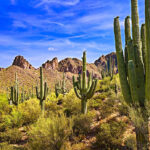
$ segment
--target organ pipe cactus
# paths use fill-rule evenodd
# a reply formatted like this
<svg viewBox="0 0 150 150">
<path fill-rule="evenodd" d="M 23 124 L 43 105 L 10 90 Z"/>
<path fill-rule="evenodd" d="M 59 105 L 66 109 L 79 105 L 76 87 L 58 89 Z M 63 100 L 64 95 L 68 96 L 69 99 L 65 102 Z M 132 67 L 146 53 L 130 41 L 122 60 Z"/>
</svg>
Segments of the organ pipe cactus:
<svg viewBox="0 0 150 150">
<path fill-rule="evenodd" d="M 83 63 L 82 70 L 82 75 L 78 75 L 80 76 L 76 79 L 78 80 L 76 82 L 74 75 L 73 78 L 73 85 L 76 96 L 80 99 L 81 99 L 81 112 L 84 114 L 88 113 L 87 112 L 87 100 L 93 97 L 94 94 L 96 89 L 97 84 L 97 80 L 93 80 L 92 77 L 92 75 L 90 74 L 88 79 L 88 83 L 87 81 L 87 77 L 86 62 L 86 52 L 83 52 L 82 65 Z"/>
<path fill-rule="evenodd" d="M 43 77 L 43 70 L 41 66 L 40 68 L 40 93 L 38 90 L 38 85 L 36 88 L 36 93 L 37 99 L 41 100 L 40 101 L 40 104 L 42 112 L 43 117 L 44 115 L 44 108 L 45 110 L 44 102 L 46 99 L 48 91 L 47 83 L 45 82 L 44 84 Z"/>
<path fill-rule="evenodd" d="M 121 37 L 121 33 L 119 21 L 119 17 L 114 18 L 114 25 L 115 41 L 117 58 L 119 75 L 121 86 L 122 92 L 124 99 L 129 106 L 137 111 L 138 107 L 139 108 L 143 111 L 141 111 L 142 119 L 146 122 L 146 126 L 142 125 L 141 126 L 143 132 L 141 131 L 139 127 L 135 126 L 137 145 L 137 149 L 140 150 L 144 149 L 145 150 L 149 149 L 148 146 L 148 116 L 146 108 L 147 103 L 150 101 L 150 0 L 145 0 L 145 24 L 142 25 L 141 30 L 141 37 L 140 34 L 139 20 L 138 9 L 138 4 L 137 0 L 131 0 L 131 4 L 132 10 L 131 9 L 132 23 L 132 37 L 131 39 L 130 17 L 126 17 L 125 22 L 125 57 L 123 54 Z"/>
</svg>

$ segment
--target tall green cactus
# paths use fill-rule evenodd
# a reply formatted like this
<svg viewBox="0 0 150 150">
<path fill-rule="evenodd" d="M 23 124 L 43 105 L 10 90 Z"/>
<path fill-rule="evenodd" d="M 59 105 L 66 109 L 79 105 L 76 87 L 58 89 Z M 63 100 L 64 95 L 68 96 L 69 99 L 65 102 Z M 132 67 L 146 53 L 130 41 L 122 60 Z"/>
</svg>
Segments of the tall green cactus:
<svg viewBox="0 0 150 150">
<path fill-rule="evenodd" d="M 150 99 L 150 0 L 145 0 L 145 17 L 146 15 L 145 22 L 146 26 L 143 24 L 141 28 L 141 36 L 140 36 L 138 8 L 138 4 L 137 0 L 131 0 L 131 4 L 132 8 L 131 12 L 132 20 L 132 37 L 131 39 L 130 17 L 126 17 L 125 22 L 125 56 L 123 56 L 121 33 L 119 21 L 119 17 L 114 18 L 114 25 L 115 41 L 117 58 L 120 81 L 123 95 L 125 100 L 129 106 L 136 110 L 139 106 L 142 111 L 142 116 L 144 121 L 147 122 L 145 127 L 141 125 L 141 129 L 142 127 L 144 131 L 142 133 L 140 129 L 136 127 L 136 131 L 137 147 L 138 150 L 143 150 L 141 149 L 147 150 L 148 148 L 148 117 L 146 109 L 146 104 Z"/>
<path fill-rule="evenodd" d="M 41 66 L 40 68 L 40 93 L 38 90 L 38 85 L 36 88 L 36 93 L 37 99 L 41 100 L 40 101 L 40 104 L 42 112 L 43 117 L 44 115 L 44 111 L 45 109 L 44 102 L 46 99 L 48 91 L 47 83 L 45 82 L 44 84 L 43 79 L 43 70 Z"/>
<path fill-rule="evenodd" d="M 55 84 L 55 94 L 57 98 L 59 95 L 59 94 L 63 94 L 63 97 L 67 92 L 66 86 L 65 73 L 63 73 L 63 77 L 62 81 L 59 81 L 59 82 Z"/>
<path fill-rule="evenodd" d="M 15 85 L 13 86 L 11 86 L 10 91 L 11 91 L 10 94 L 10 98 L 8 99 L 10 104 L 12 103 L 13 104 L 17 106 L 19 105 L 19 91 L 18 82 L 17 73 L 15 73 Z"/>
<path fill-rule="evenodd" d="M 107 69 L 107 75 L 110 76 L 111 80 L 113 79 L 114 73 L 114 65 L 115 65 L 112 57 L 110 56 L 107 61 L 106 65 Z"/>
<path fill-rule="evenodd" d="M 97 84 L 97 80 L 93 80 L 92 77 L 92 75 L 90 74 L 88 79 L 88 83 L 87 81 L 87 77 L 86 62 L 86 52 L 83 52 L 82 65 L 83 63 L 82 70 L 82 77 L 80 74 L 79 77 L 78 76 L 77 81 L 75 81 L 75 77 L 73 75 L 73 84 L 75 93 L 78 98 L 81 99 L 81 112 L 84 114 L 88 113 L 87 112 L 87 100 L 93 97 L 93 95 L 94 95 Z"/>
</svg>

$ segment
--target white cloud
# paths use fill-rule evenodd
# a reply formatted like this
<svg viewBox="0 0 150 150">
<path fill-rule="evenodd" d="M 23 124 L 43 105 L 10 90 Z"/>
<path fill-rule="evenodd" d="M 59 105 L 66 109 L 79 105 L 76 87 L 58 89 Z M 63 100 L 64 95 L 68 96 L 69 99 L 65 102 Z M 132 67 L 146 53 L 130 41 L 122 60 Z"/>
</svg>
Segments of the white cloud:
<svg viewBox="0 0 150 150">
<path fill-rule="evenodd" d="M 37 4 L 36 5 L 35 7 L 40 7 L 38 6 L 46 5 L 55 4 L 65 6 L 73 6 L 79 3 L 81 1 L 79 0 L 39 0 L 41 1 Z"/>
<path fill-rule="evenodd" d="M 53 47 L 49 47 L 48 50 L 49 51 L 55 51 L 57 50 Z"/>
</svg>

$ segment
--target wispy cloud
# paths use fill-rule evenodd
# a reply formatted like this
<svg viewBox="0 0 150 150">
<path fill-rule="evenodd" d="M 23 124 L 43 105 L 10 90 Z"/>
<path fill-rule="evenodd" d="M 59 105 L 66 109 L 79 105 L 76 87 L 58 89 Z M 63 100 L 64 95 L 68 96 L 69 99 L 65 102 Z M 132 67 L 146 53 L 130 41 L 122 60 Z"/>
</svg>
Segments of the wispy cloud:
<svg viewBox="0 0 150 150">
<path fill-rule="evenodd" d="M 81 1 L 79 0 L 40 0 L 36 5 L 35 7 L 40 7 L 38 6 L 46 5 L 55 4 L 65 6 L 73 6 L 79 3 Z"/>
<path fill-rule="evenodd" d="M 16 4 L 16 0 L 10 0 L 12 5 L 15 5 Z"/>
</svg>

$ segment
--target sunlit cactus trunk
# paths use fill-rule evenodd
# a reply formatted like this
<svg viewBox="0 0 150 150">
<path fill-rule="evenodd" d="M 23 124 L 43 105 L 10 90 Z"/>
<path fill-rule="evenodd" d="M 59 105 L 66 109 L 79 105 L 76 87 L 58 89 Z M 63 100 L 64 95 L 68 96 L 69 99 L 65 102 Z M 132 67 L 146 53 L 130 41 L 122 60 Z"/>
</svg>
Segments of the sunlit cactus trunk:
<svg viewBox="0 0 150 150">
<path fill-rule="evenodd" d="M 141 35 L 140 32 L 139 21 L 138 8 L 138 4 L 137 0 L 131 0 L 131 4 L 132 8 L 131 10 L 132 22 L 132 39 L 131 40 L 130 18 L 131 17 L 126 17 L 125 22 L 125 56 L 123 55 L 121 35 L 119 20 L 119 16 L 114 19 L 114 25 L 115 41 L 117 58 L 119 75 L 122 92 L 124 99 L 130 107 L 137 111 L 140 109 L 143 122 L 141 122 L 140 126 L 135 124 L 135 128 L 137 145 L 137 149 L 140 150 L 148 150 L 149 141 L 148 122 L 148 113 L 146 107 L 150 100 L 150 0 L 145 0 L 145 25 L 143 24 L 141 28 Z"/>
<path fill-rule="evenodd" d="M 75 77 L 73 77 L 73 84 L 75 93 L 78 98 L 81 99 L 81 112 L 84 114 L 88 113 L 87 112 L 87 100 L 93 97 L 94 94 L 96 89 L 97 81 L 98 80 L 93 80 L 92 77 L 91 73 L 88 78 L 88 82 L 87 79 L 87 75 L 86 71 L 87 73 L 86 66 L 86 52 L 83 52 L 82 65 L 83 63 L 82 70 L 82 77 L 80 74 L 79 77 L 78 76 L 77 81 L 75 81 Z"/>
<path fill-rule="evenodd" d="M 47 83 L 45 82 L 44 84 L 43 77 L 43 70 L 41 66 L 40 69 L 40 92 L 39 94 L 38 87 L 37 85 L 36 90 L 36 95 L 39 100 L 40 100 L 40 104 L 42 112 L 43 117 L 44 115 L 45 106 L 44 102 L 46 99 L 48 91 Z"/>
</svg>

